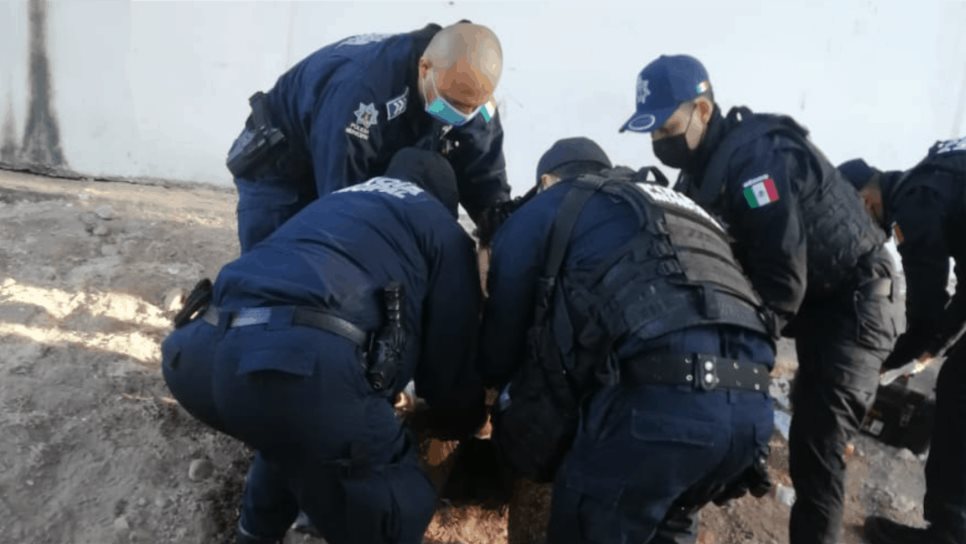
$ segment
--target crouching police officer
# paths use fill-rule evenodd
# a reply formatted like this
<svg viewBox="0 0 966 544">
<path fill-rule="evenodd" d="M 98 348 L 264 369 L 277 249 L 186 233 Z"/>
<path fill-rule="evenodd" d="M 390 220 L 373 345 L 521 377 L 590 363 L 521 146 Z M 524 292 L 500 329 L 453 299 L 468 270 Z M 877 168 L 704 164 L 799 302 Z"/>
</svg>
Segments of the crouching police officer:
<svg viewBox="0 0 966 544">
<path fill-rule="evenodd" d="M 739 260 L 766 306 L 774 329 L 795 339 L 799 365 L 792 397 L 794 408 L 790 434 L 790 472 L 798 498 L 791 511 L 790 544 L 835 544 L 838 540 L 844 504 L 845 450 L 850 438 L 857 432 L 875 396 L 881 363 L 892 348 L 897 332 L 893 261 L 884 246 L 885 236 L 866 214 L 856 193 L 807 137 L 807 131 L 787 116 L 755 114 L 743 107 L 732 109 L 725 118 L 717 106 L 706 70 L 696 58 L 684 55 L 659 57 L 640 72 L 637 85 L 637 111 L 621 129 L 651 134 L 654 153 L 664 164 L 682 170 L 677 188 L 727 224 Z"/>
<path fill-rule="evenodd" d="M 486 383 L 503 389 L 494 416 L 494 437 L 513 466 L 530 477 L 555 476 L 548 542 L 694 542 L 697 510 L 711 500 L 724 501 L 753 489 L 760 497 L 768 488 L 766 462 L 774 415 L 767 391 L 775 346 L 759 313 L 760 303 L 731 253 L 722 227 L 694 203 L 669 188 L 653 183 L 634 183 L 641 176 L 626 168 L 611 169 L 606 154 L 589 139 L 575 138 L 558 141 L 539 161 L 537 176 L 544 189 L 511 215 L 494 239 L 482 331 L 480 370 Z M 541 401 L 560 397 L 560 375 L 586 389 L 574 438 L 561 440 L 563 464 L 530 472 L 537 454 L 557 446 L 542 442 L 557 435 Z M 531 323 L 543 321 L 551 341 L 535 344 L 542 330 Z"/>
<path fill-rule="evenodd" d="M 244 490 L 237 543 L 280 543 L 301 508 L 329 543 L 419 543 L 435 509 L 435 492 L 418 464 L 410 437 L 397 420 L 391 402 L 411 379 L 435 415 L 431 423 L 443 437 L 459 437 L 478 429 L 484 420 L 483 389 L 471 365 L 481 299 L 473 242 L 457 222 L 457 189 L 453 171 L 443 157 L 431 152 L 406 148 L 395 155 L 384 176 L 334 193 L 307 206 L 256 248 L 222 268 L 205 309 L 203 300 L 186 308 L 178 318 L 200 314 L 173 332 L 163 343 L 163 376 L 176 399 L 192 414 L 213 427 L 245 442 L 257 451 Z"/>
<path fill-rule="evenodd" d="M 875 220 L 885 231 L 894 233 L 906 278 L 906 305 L 907 327 L 883 365 L 883 369 L 893 369 L 915 360 L 925 363 L 945 352 L 946 358 L 937 380 L 935 417 L 926 474 L 925 519 L 930 523 L 927 529 L 911 528 L 880 517 L 868 518 L 864 533 L 871 544 L 949 544 L 966 542 L 966 340 L 957 340 L 949 350 L 945 349 L 966 324 L 966 276 L 961 268 L 966 264 L 966 138 L 936 143 L 920 163 L 907 172 L 876 170 L 857 158 L 838 167 L 859 190 Z M 956 262 L 957 289 L 951 300 L 946 289 L 950 258 Z"/>
<path fill-rule="evenodd" d="M 389 35 L 369 34 L 349 37 L 319 49 L 282 74 L 268 93 L 257 93 L 250 99 L 252 110 L 245 128 L 230 149 L 227 162 L 240 195 L 237 209 L 238 233 L 242 252 L 247 251 L 300 209 L 318 197 L 382 174 L 395 151 L 411 146 L 443 153 L 456 171 L 461 203 L 482 231 L 488 231 L 487 223 L 500 214 L 500 204 L 509 198 L 503 150 L 503 130 L 492 97 L 502 72 L 502 50 L 495 34 L 487 27 L 463 21 L 445 28 L 432 24 L 418 31 Z"/>
</svg>

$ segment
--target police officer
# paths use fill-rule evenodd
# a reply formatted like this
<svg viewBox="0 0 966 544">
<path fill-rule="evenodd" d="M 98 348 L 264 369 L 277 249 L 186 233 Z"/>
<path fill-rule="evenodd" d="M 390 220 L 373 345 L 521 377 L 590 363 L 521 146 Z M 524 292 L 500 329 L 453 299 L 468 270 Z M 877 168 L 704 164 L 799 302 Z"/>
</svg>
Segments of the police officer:
<svg viewBox="0 0 966 544">
<path fill-rule="evenodd" d="M 658 57 L 639 73 L 636 92 L 637 111 L 620 129 L 651 134 L 654 153 L 665 165 L 682 170 L 676 187 L 722 220 L 733 238 L 737 257 L 765 303 L 773 329 L 795 339 L 799 365 L 792 399 L 795 410 L 790 431 L 790 471 L 798 499 L 791 510 L 790 539 L 791 544 L 837 543 L 843 511 L 846 445 L 860 426 L 875 394 L 880 366 L 895 340 L 893 277 L 894 265 L 884 246 L 885 237 L 868 216 L 854 190 L 807 137 L 807 131 L 787 116 L 757 114 L 741 106 L 724 115 L 716 104 L 708 74 L 698 59 L 685 55 Z"/>
<path fill-rule="evenodd" d="M 431 424 L 442 437 L 459 437 L 478 429 L 484 421 L 483 389 L 471 363 L 479 319 L 480 289 L 473 242 L 457 222 L 457 189 L 453 171 L 445 159 L 434 152 L 405 148 L 396 154 L 383 176 L 335 192 L 308 205 L 262 243 L 223 268 L 213 286 L 211 306 L 169 335 L 162 345 L 164 377 L 175 398 L 195 417 L 251 446 L 257 452 L 246 482 L 237 537 L 238 544 L 280 543 L 301 508 L 329 543 L 419 543 L 435 509 L 436 493 L 419 466 L 411 439 L 394 414 L 392 400 L 414 378 L 417 394 L 429 403 Z"/>
<path fill-rule="evenodd" d="M 612 169 L 605 153 L 587 138 L 569 138 L 556 142 L 539 161 L 536 178 L 545 188 L 511 215 L 494 238 L 481 338 L 480 371 L 489 385 L 504 389 L 500 403 L 511 407 L 526 395 L 513 379 L 524 364 L 528 327 L 533 316 L 538 283 L 561 217 L 577 217 L 570 235 L 562 239 L 566 248 L 558 281 L 564 294 L 549 321 L 555 324 L 568 320 L 574 324 L 572 335 L 556 328 L 562 343 L 582 344 L 588 323 L 601 324 L 609 362 L 594 372 L 610 374 L 594 388 L 582 412 L 574 443 L 555 476 L 548 542 L 695 542 L 696 511 L 708 501 L 741 494 L 733 491 L 766 483 L 765 460 L 773 423 L 771 400 L 767 395 L 768 375 L 774 361 L 774 344 L 757 312 L 759 302 L 731 254 L 722 227 L 694 203 L 668 188 L 653 183 L 633 184 L 636 174 L 627 168 Z M 582 207 L 572 208 L 575 194 L 587 199 Z"/>
<path fill-rule="evenodd" d="M 937 381 L 935 418 L 926 475 L 925 519 L 930 523 L 927 529 L 911 528 L 880 517 L 868 518 L 865 529 L 866 537 L 873 544 L 949 544 L 966 542 L 966 341 L 957 340 L 949 350 L 945 349 L 966 324 L 966 279 L 961 268 L 966 262 L 966 138 L 936 143 L 921 162 L 908 172 L 876 170 L 857 158 L 838 167 L 860 192 L 875 220 L 885 231 L 894 233 L 906 277 L 906 305 L 907 327 L 882 367 L 891 370 L 914 360 L 924 363 L 945 352 L 946 358 Z M 950 257 L 956 262 L 957 290 L 951 300 L 946 290 Z"/>
<path fill-rule="evenodd" d="M 485 26 L 462 22 L 445 28 L 432 24 L 418 31 L 393 35 L 355 35 L 317 50 L 279 77 L 272 90 L 252 96 L 252 111 L 245 128 L 229 152 L 228 163 L 238 190 L 238 232 L 242 253 L 250 249 L 313 199 L 382 174 L 395 151 L 410 146 L 442 152 L 456 171 L 461 202 L 481 230 L 509 195 L 503 151 L 503 130 L 492 99 L 502 71 L 502 51 L 497 37 Z"/>
</svg>

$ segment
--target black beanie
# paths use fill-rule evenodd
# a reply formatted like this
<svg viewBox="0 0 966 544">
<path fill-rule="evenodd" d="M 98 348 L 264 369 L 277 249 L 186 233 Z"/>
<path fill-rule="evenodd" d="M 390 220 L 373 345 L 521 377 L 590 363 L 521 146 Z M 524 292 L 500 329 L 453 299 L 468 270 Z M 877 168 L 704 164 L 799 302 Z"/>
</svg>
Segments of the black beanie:
<svg viewBox="0 0 966 544">
<path fill-rule="evenodd" d="M 458 217 L 459 194 L 454 170 L 447 160 L 441 155 L 435 152 L 409 147 L 396 152 L 390 162 L 384 176 L 412 182 L 428 192 L 441 202 L 454 217 Z"/>
<path fill-rule="evenodd" d="M 562 177 L 566 177 L 566 170 L 568 166 L 575 165 L 595 167 L 599 170 L 612 167 L 611 162 L 606 154 L 597 143 L 585 137 L 574 137 L 559 140 L 552 145 L 550 149 L 545 152 L 538 162 L 536 173 L 536 180 L 538 184 L 541 176 L 548 173 L 556 173 Z"/>
</svg>

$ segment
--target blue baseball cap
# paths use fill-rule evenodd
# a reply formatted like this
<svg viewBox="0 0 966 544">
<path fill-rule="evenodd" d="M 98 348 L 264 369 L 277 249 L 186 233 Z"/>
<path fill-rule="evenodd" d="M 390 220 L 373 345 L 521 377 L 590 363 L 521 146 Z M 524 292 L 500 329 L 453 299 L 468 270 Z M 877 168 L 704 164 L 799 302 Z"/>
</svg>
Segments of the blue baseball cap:
<svg viewBox="0 0 966 544">
<path fill-rule="evenodd" d="M 620 128 L 619 132 L 629 131 L 647 133 L 661 128 L 680 105 L 709 91 L 711 87 L 708 73 L 704 67 L 696 58 L 686 55 L 677 55 L 671 56 L 663 55 L 643 68 L 638 76 L 636 91 L 636 113 Z"/>
</svg>

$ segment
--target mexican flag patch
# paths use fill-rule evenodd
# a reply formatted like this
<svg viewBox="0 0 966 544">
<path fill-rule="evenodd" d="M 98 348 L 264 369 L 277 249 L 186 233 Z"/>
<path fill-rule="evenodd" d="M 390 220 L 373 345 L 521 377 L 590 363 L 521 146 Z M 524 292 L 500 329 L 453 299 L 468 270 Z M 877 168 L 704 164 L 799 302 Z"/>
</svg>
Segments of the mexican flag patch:
<svg viewBox="0 0 966 544">
<path fill-rule="evenodd" d="M 768 174 L 766 174 L 750 180 L 743 184 L 743 194 L 750 208 L 755 209 L 772 203 L 779 200 L 779 196 L 774 182 Z"/>
</svg>

